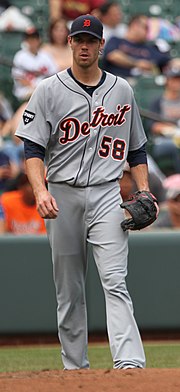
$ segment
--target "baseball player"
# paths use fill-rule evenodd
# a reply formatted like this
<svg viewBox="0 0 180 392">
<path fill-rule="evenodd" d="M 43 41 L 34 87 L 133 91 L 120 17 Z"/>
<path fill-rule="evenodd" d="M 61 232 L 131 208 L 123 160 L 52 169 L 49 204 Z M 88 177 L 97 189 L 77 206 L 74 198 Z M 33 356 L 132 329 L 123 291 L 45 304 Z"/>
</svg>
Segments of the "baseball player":
<svg viewBox="0 0 180 392">
<path fill-rule="evenodd" d="M 125 279 L 127 274 L 128 232 L 121 224 L 125 217 L 124 211 L 120 205 L 122 201 L 119 186 L 119 179 L 122 175 L 124 166 L 127 158 L 139 191 L 149 191 L 147 166 L 145 146 L 146 138 L 131 88 L 125 80 L 103 71 L 98 67 L 98 57 L 104 46 L 102 23 L 96 17 L 89 15 L 82 15 L 73 21 L 68 39 L 73 53 L 72 67 L 48 78 L 40 83 L 30 99 L 18 129 L 16 135 L 24 140 L 27 175 L 33 188 L 39 213 L 45 220 L 48 236 L 52 250 L 53 269 L 57 300 L 57 310 L 58 332 L 61 345 L 62 360 L 65 369 L 90 368 L 87 353 L 88 336 L 87 329 L 87 318 L 85 292 L 85 281 L 87 269 L 87 242 L 92 245 L 93 253 L 100 277 L 105 296 L 108 334 L 114 368 L 145 368 L 145 357 L 142 343 L 136 322 L 134 318 L 132 302 L 126 287 Z M 44 181 L 44 165 L 47 165 L 47 176 L 48 190 Z"/>
</svg>

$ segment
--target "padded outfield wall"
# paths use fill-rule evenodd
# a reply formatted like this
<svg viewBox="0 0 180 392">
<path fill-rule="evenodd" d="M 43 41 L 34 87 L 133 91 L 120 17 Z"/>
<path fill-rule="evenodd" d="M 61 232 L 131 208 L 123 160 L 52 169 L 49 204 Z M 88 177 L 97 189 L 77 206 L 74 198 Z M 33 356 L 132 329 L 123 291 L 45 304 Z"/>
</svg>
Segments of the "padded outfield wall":
<svg viewBox="0 0 180 392">
<path fill-rule="evenodd" d="M 56 333 L 56 304 L 51 257 L 51 251 L 46 236 L 32 236 L 17 237 L 9 235 L 0 237 L 0 334 L 35 334 Z M 141 330 L 180 330 L 180 314 L 179 310 L 180 288 L 180 231 L 154 231 L 152 232 L 141 232 L 131 233 L 129 239 L 129 262 L 127 282 L 129 290 L 133 300 L 136 319 Z M 92 255 L 92 250 L 89 246 L 89 264 L 86 288 L 87 298 L 89 332 L 106 332 L 104 297 L 100 282 Z"/>
</svg>

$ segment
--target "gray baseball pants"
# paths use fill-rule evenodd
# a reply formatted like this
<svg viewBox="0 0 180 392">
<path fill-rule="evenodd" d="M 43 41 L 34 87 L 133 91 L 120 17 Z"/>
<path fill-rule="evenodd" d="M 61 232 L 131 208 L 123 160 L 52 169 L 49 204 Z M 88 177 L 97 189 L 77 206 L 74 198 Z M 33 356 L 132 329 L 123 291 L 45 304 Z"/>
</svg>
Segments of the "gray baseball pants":
<svg viewBox="0 0 180 392">
<path fill-rule="evenodd" d="M 114 368 L 123 368 L 127 366 L 145 368 L 145 357 L 142 343 L 133 312 L 132 302 L 126 287 L 125 279 L 127 274 L 128 234 L 121 229 L 120 223 L 124 218 L 124 212 L 120 206 L 121 199 L 118 182 L 112 182 L 104 184 L 86 187 L 75 187 L 65 184 L 48 184 L 49 192 L 55 197 L 60 211 L 58 217 L 54 220 L 46 220 L 47 232 L 52 250 L 53 270 L 57 301 L 57 311 L 58 333 L 62 349 L 61 354 L 65 369 L 89 368 L 89 362 L 87 352 L 88 340 L 85 289 L 85 281 L 87 270 L 87 242 L 91 243 L 94 258 L 100 277 L 105 297 L 108 336 Z"/>
</svg>

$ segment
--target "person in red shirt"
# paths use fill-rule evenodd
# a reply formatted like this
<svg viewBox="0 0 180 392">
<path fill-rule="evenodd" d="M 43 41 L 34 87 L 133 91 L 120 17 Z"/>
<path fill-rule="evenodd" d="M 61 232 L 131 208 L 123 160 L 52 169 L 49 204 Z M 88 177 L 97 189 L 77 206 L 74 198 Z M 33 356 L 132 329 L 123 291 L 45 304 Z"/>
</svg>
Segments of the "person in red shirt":
<svg viewBox="0 0 180 392">
<path fill-rule="evenodd" d="M 67 20 L 71 21 L 78 17 L 78 16 L 93 13 L 91 12 L 97 9 L 101 6 L 101 5 L 105 3 L 105 0 L 49 0 L 50 16 L 51 20 L 57 19 L 58 17 L 62 16 L 66 18 Z"/>
<path fill-rule="evenodd" d="M 40 217 L 37 211 L 35 201 L 34 195 L 30 184 L 25 173 L 21 173 L 17 176 L 16 183 L 17 189 L 8 192 L 4 192 L 1 196 L 0 201 L 0 234 L 11 233 L 17 235 L 32 234 L 30 235 L 41 234 L 45 234 L 46 232 L 44 220 Z"/>
</svg>

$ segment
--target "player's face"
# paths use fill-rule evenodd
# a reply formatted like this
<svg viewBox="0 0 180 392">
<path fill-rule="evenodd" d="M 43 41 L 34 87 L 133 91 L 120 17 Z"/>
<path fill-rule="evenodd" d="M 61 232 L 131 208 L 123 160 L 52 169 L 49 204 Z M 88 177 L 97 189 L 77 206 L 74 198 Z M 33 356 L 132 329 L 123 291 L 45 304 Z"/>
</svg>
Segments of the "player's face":
<svg viewBox="0 0 180 392">
<path fill-rule="evenodd" d="M 81 67 L 86 68 L 87 68 L 93 65 L 94 63 L 98 63 L 98 59 L 100 50 L 102 49 L 104 44 L 104 40 L 102 39 L 101 41 L 97 38 L 92 35 L 88 34 L 82 34 L 84 33 L 80 34 L 77 34 L 77 35 L 73 37 L 69 37 L 69 43 L 71 47 L 73 54 L 73 59 L 76 64 Z"/>
</svg>

